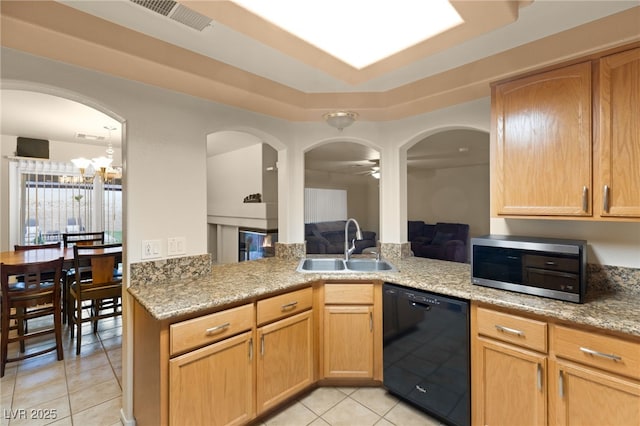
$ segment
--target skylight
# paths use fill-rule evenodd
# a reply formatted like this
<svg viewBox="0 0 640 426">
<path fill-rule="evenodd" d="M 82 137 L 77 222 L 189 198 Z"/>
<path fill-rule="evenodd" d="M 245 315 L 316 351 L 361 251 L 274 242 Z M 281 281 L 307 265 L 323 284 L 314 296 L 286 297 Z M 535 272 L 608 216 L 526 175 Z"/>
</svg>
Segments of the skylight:
<svg viewBox="0 0 640 426">
<path fill-rule="evenodd" d="M 237 4 L 288 32 L 352 66 L 358 69 L 363 68 L 458 25 L 464 22 L 448 0 L 396 0 L 392 1 L 374 0 L 329 0 L 319 1 L 297 0 L 232 0 Z"/>
</svg>

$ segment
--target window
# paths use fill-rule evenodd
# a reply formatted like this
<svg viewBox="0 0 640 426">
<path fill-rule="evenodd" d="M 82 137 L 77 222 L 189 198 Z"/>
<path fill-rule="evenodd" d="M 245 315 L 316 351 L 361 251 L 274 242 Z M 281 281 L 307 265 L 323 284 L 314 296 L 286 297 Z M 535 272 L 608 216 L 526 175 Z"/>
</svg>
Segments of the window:
<svg viewBox="0 0 640 426">
<path fill-rule="evenodd" d="M 10 163 L 10 227 L 11 231 L 10 244 L 33 244 L 60 241 L 64 232 L 105 231 L 105 242 L 122 242 L 122 188 L 121 179 L 108 175 L 104 183 L 101 178 L 87 178 L 80 175 L 71 163 L 64 163 L 42 160 L 13 159 Z"/>
</svg>

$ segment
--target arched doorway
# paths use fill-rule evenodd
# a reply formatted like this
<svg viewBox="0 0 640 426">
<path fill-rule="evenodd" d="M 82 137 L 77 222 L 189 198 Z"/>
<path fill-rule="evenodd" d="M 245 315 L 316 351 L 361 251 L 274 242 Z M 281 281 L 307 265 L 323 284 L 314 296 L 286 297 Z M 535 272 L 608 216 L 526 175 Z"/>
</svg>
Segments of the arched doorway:
<svg viewBox="0 0 640 426">
<path fill-rule="evenodd" d="M 407 217 L 410 222 L 422 221 L 426 224 L 447 223 L 468 225 L 469 237 L 490 233 L 489 156 L 489 134 L 482 130 L 454 128 L 437 131 L 421 139 L 407 150 Z M 409 233 L 410 242 L 416 231 L 412 229 Z"/>
<path fill-rule="evenodd" d="M 278 151 L 257 136 L 246 131 L 226 130 L 207 135 L 207 192 L 208 250 L 215 263 L 231 263 L 274 256 L 278 233 Z"/>
<path fill-rule="evenodd" d="M 382 172 L 380 165 L 380 151 L 361 143 L 346 141 L 328 142 L 314 147 L 305 152 L 305 237 L 307 241 L 307 253 L 313 253 L 319 250 L 309 243 L 313 230 L 311 224 L 346 220 L 350 216 L 359 222 L 361 228 L 374 234 L 373 243 L 374 247 L 379 237 L 380 210 L 379 205 L 379 180 Z M 334 201 L 322 201 L 326 199 Z"/>
</svg>

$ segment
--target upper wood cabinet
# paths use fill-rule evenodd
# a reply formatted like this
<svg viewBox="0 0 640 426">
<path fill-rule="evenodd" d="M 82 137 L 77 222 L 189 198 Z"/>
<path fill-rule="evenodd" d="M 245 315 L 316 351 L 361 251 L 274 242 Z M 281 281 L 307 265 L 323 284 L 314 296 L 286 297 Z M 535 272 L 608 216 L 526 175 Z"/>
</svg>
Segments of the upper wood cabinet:
<svg viewBox="0 0 640 426">
<path fill-rule="evenodd" d="M 591 62 L 587 62 L 507 82 L 494 87 L 493 105 L 494 135 L 493 149 L 496 211 L 500 215 L 526 215 L 587 216 L 591 215 L 590 191 L 591 187 Z"/>
<path fill-rule="evenodd" d="M 492 89 L 492 194 L 493 214 L 500 216 L 524 217 L 577 218 L 592 220 L 617 220 L 640 221 L 640 103 L 640 47 L 621 52 L 601 57 L 591 57 L 588 61 L 496 84 Z"/>
<path fill-rule="evenodd" d="M 640 218 L 640 47 L 630 50 L 601 58 L 598 65 L 598 73 L 596 106 L 597 126 L 595 150 L 596 168 L 594 191 L 595 212 L 604 217 L 625 217 Z"/>
</svg>

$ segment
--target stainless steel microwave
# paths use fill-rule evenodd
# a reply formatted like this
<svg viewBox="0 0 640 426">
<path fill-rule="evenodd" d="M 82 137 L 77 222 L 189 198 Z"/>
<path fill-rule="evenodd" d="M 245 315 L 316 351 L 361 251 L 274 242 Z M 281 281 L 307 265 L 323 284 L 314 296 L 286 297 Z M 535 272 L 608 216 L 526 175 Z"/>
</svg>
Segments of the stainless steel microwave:
<svg viewBox="0 0 640 426">
<path fill-rule="evenodd" d="M 472 284 L 578 303 L 583 303 L 586 291 L 586 252 L 587 242 L 583 240 L 574 240 L 494 235 L 471 238 L 471 268 Z"/>
</svg>

